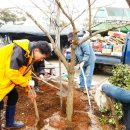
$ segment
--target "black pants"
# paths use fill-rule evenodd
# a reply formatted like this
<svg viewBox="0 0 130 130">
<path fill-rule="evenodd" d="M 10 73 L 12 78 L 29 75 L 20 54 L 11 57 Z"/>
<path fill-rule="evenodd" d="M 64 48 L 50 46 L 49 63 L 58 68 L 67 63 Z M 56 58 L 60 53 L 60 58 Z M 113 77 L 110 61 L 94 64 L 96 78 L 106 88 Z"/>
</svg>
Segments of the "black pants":
<svg viewBox="0 0 130 130">
<path fill-rule="evenodd" d="M 34 78 L 31 78 L 34 80 L 35 84 L 34 88 L 37 89 L 39 88 L 38 84 L 38 80 Z"/>
<path fill-rule="evenodd" d="M 123 114 L 124 116 L 124 121 L 126 126 L 126 130 L 130 130 L 130 103 L 122 103 Z"/>
<path fill-rule="evenodd" d="M 7 102 L 7 106 L 11 105 L 9 106 L 13 105 L 17 105 L 16 104 L 18 100 L 18 93 L 16 88 L 14 87 L 12 91 L 11 91 L 5 96 L 8 96 Z M 0 103 L 0 110 L 2 110 L 4 105 L 4 101 L 2 100 Z"/>
</svg>

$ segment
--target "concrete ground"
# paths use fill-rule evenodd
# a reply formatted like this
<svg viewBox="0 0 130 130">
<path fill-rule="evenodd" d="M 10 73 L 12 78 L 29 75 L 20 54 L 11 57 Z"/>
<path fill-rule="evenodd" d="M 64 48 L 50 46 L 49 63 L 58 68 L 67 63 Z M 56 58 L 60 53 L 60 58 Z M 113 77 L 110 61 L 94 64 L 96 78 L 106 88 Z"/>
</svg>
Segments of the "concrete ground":
<svg viewBox="0 0 130 130">
<path fill-rule="evenodd" d="M 109 79 L 107 78 L 111 75 L 103 71 L 98 71 L 100 72 L 94 72 L 92 83 L 92 86 L 98 86 L 107 79 Z M 61 63 L 57 60 L 50 60 L 49 63 L 56 68 L 55 69 L 54 71 L 53 69 L 53 73 L 57 76 L 59 76 L 60 74 L 59 72 L 61 71 L 61 75 L 64 75 L 67 73 L 65 66 L 64 67 L 63 63 Z M 79 73 L 79 69 L 78 68 L 80 67 L 76 66 L 75 81 L 79 82 L 78 79 L 79 81 L 78 77 Z"/>
</svg>

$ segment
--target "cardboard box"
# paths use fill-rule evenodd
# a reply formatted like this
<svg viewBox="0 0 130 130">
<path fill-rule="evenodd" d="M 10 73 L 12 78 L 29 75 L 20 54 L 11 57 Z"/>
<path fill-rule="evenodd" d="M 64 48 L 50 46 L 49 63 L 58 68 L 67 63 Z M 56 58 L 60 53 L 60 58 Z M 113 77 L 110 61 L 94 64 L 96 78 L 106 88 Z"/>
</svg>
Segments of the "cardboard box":
<svg viewBox="0 0 130 130">
<path fill-rule="evenodd" d="M 92 42 L 92 46 L 94 51 L 97 52 L 102 52 L 102 42 Z"/>
<path fill-rule="evenodd" d="M 123 44 L 117 44 L 119 45 L 114 45 L 113 50 L 113 52 L 122 52 L 123 46 Z"/>
<path fill-rule="evenodd" d="M 112 49 L 108 49 L 102 48 L 102 54 L 111 55 Z"/>
</svg>

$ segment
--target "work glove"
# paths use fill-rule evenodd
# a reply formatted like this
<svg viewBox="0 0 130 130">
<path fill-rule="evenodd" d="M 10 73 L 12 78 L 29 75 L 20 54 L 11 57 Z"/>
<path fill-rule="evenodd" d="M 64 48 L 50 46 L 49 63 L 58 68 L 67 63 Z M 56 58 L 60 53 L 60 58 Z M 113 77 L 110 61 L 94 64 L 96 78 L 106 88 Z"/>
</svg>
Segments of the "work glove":
<svg viewBox="0 0 130 130">
<path fill-rule="evenodd" d="M 34 87 L 35 83 L 34 80 L 30 80 L 28 86 L 33 87 Z"/>
<path fill-rule="evenodd" d="M 39 75 L 40 80 L 44 80 L 47 81 L 51 80 L 51 75 L 46 74 L 44 75 L 40 74 L 42 75 Z"/>
<path fill-rule="evenodd" d="M 44 80 L 44 78 L 43 74 L 40 74 L 39 77 L 41 80 Z"/>
<path fill-rule="evenodd" d="M 29 87 L 28 96 L 31 100 L 33 102 L 36 97 L 36 92 L 35 94 L 34 87 L 35 83 L 34 80 L 30 80 L 28 85 Z"/>
<path fill-rule="evenodd" d="M 80 68 L 83 68 L 84 64 L 84 61 L 79 64 Z"/>
</svg>

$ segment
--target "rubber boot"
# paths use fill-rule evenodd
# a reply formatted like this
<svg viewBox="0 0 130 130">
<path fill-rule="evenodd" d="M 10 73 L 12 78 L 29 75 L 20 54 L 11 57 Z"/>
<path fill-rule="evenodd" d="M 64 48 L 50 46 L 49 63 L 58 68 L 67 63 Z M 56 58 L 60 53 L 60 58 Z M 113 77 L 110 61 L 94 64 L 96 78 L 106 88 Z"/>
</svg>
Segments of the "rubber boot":
<svg viewBox="0 0 130 130">
<path fill-rule="evenodd" d="M 6 129 L 9 129 L 20 128 L 24 126 L 24 123 L 22 122 L 18 122 L 14 120 L 15 112 L 15 106 L 7 106 L 6 111 Z"/>
</svg>

